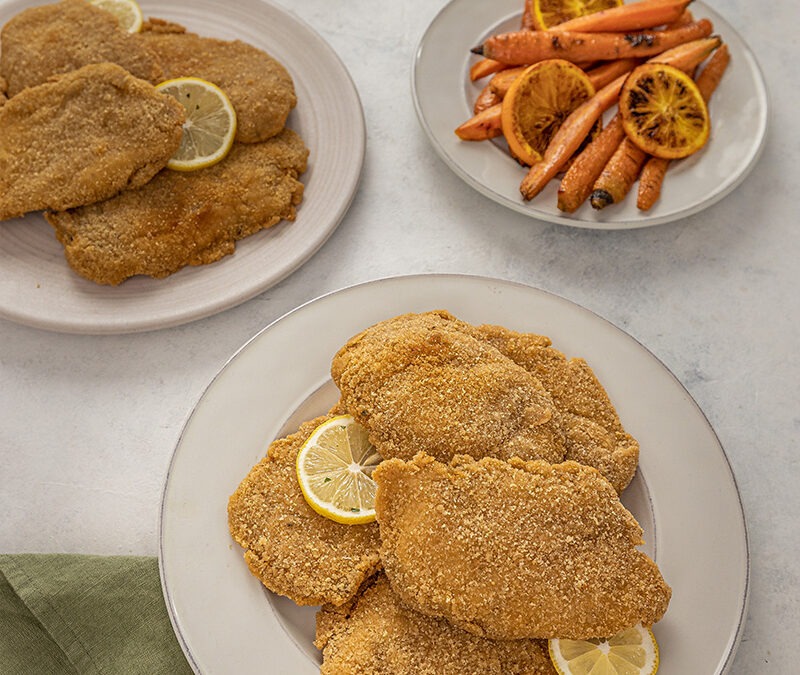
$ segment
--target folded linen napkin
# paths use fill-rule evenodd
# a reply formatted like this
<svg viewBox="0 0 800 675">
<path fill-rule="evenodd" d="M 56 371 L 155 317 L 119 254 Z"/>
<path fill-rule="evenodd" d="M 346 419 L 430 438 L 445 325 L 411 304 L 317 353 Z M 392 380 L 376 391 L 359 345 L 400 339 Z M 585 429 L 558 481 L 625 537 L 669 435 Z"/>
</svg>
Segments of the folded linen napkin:
<svg viewBox="0 0 800 675">
<path fill-rule="evenodd" d="M 0 555 L 0 675 L 19 675 L 31 673 L 53 675 L 138 673 L 179 675 L 192 674 L 172 630 L 161 591 L 157 560 L 150 557 L 114 557 L 55 554 L 23 554 L 19 555 Z"/>
</svg>

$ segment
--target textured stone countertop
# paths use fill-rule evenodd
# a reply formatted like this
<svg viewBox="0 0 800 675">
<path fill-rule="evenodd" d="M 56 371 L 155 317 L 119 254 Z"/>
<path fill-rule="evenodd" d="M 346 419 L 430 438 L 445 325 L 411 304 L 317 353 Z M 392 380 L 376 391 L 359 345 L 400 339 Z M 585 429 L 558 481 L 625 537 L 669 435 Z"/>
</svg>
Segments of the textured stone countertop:
<svg viewBox="0 0 800 675">
<path fill-rule="evenodd" d="M 735 474 L 747 520 L 750 551 L 750 591 L 747 621 L 731 674 L 792 673 L 798 669 L 793 644 L 800 632 L 800 466 L 797 443 L 800 432 L 800 295 L 797 290 L 800 241 L 795 190 L 800 186 L 800 102 L 796 42 L 797 9 L 794 0 L 777 0 L 768 6 L 737 0 L 710 2 L 752 47 L 765 76 L 772 108 L 764 155 L 744 182 L 720 202 L 684 220 L 642 229 L 599 231 L 539 222 L 498 205 L 468 186 L 438 158 L 417 120 L 410 92 L 410 67 L 420 36 L 445 2 L 420 0 L 377 3 L 373 0 L 282 0 L 280 4 L 300 17 L 324 37 L 346 65 L 359 91 L 367 123 L 367 151 L 361 182 L 351 208 L 327 243 L 303 266 L 271 289 L 232 309 L 182 326 L 135 334 L 95 336 L 48 332 L 0 319 L 0 552 L 67 552 L 156 555 L 159 506 L 166 470 L 185 421 L 211 379 L 242 344 L 282 314 L 322 294 L 375 278 L 420 273 L 462 273 L 517 281 L 563 296 L 609 320 L 644 345 L 670 369 L 702 409 L 723 445 Z"/>
</svg>

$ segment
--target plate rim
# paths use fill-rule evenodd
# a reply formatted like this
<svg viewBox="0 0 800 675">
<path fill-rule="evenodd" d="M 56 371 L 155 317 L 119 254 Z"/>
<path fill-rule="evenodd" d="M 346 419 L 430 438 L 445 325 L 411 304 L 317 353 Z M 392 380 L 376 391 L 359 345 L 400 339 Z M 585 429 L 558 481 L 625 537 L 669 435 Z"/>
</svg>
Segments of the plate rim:
<svg viewBox="0 0 800 675">
<path fill-rule="evenodd" d="M 594 221 L 577 219 L 574 214 L 554 213 L 538 210 L 528 202 L 518 202 L 492 189 L 470 173 L 454 158 L 450 155 L 426 118 L 417 85 L 418 70 L 426 43 L 430 33 L 454 5 L 460 4 L 469 5 L 477 0 L 449 0 L 439 10 L 426 27 L 413 54 L 411 70 L 411 89 L 413 104 L 419 123 L 439 158 L 462 180 L 475 190 L 492 201 L 513 211 L 538 221 L 581 229 L 604 230 L 640 229 L 664 224 L 692 216 L 714 205 L 735 190 L 747 177 L 758 163 L 766 146 L 773 108 L 763 71 L 750 47 L 735 28 L 726 21 L 725 32 L 735 36 L 755 74 L 756 98 L 764 103 L 763 121 L 756 133 L 757 144 L 747 160 L 746 164 L 734 180 L 717 185 L 712 195 L 696 204 L 659 216 L 651 216 L 636 220 L 629 219 Z M 723 19 L 720 13 L 700 0 L 695 0 L 697 6 Z M 508 16 L 520 16 L 522 11 L 514 11 Z M 504 21 L 503 17 L 498 17 L 498 21 Z"/>
<path fill-rule="evenodd" d="M 346 126 L 348 143 L 342 146 L 343 152 L 328 153 L 329 170 L 337 170 L 342 179 L 333 196 L 322 194 L 331 208 L 325 208 L 324 227 L 309 230 L 308 236 L 285 265 L 277 265 L 277 271 L 269 270 L 252 282 L 222 278 L 215 286 L 222 289 L 212 300 L 186 307 L 179 304 L 186 294 L 194 295 L 203 290 L 188 285 L 167 289 L 163 280 L 136 277 L 130 281 L 148 284 L 148 288 L 135 294 L 132 301 L 143 304 L 134 307 L 132 319 L 115 305 L 118 299 L 123 306 L 127 296 L 102 298 L 103 304 L 93 307 L 89 304 L 66 316 L 53 316 L 50 308 L 60 294 L 73 292 L 68 285 L 53 285 L 48 305 L 42 310 L 39 302 L 19 302 L 10 281 L 6 302 L 0 295 L 0 319 L 39 329 L 66 334 L 115 335 L 152 331 L 178 326 L 211 316 L 240 305 L 281 282 L 309 261 L 327 241 L 339 226 L 352 205 L 361 182 L 366 156 L 367 129 L 363 104 L 351 73 L 330 43 L 306 21 L 293 12 L 269 0 L 252 0 L 253 5 L 272 16 L 279 16 L 281 20 L 308 39 L 316 51 L 324 55 L 330 77 L 336 77 L 337 93 L 349 115 Z M 313 164 L 318 148 L 310 147 L 309 178 L 303 181 L 306 197 L 298 209 L 296 221 L 284 221 L 253 236 L 257 237 L 277 228 L 294 227 L 303 217 L 303 209 L 318 184 L 323 188 L 327 177 L 318 175 L 321 168 Z M 318 101 L 302 102 L 312 123 L 317 124 L 320 118 Z M 155 314 L 147 310 L 153 305 L 148 296 L 175 298 L 167 309 L 157 305 Z M 0 0 L 0 7 L 18 4 L 27 8 L 42 4 L 45 0 L 34 0 L 18 3 L 13 0 Z M 91 284 L 68 269 L 68 281 Z M 216 264 L 236 265 L 235 253 L 222 259 Z M 92 287 L 90 291 L 102 294 L 109 288 L 111 294 L 120 287 Z M 160 15 L 156 7 L 144 7 L 146 16 Z M 38 256 L 45 265 L 51 265 L 47 253 Z M 68 265 L 59 249 L 58 265 Z M 293 71 L 296 86 L 303 74 Z M 261 247 L 270 247 L 270 241 L 254 243 Z M 175 274 L 193 269 L 189 265 Z M 290 70 L 294 63 L 283 63 Z M 23 278 L 27 284 L 37 280 Z M 288 127 L 294 126 L 290 115 Z M 327 143 L 326 139 L 320 138 L 318 143 Z M 42 292 L 36 282 L 37 294 Z"/>
<path fill-rule="evenodd" d="M 328 292 L 302 303 L 266 325 L 239 347 L 221 367 L 205 388 L 188 415 L 172 454 L 164 481 L 158 520 L 158 565 L 163 594 L 173 630 L 192 668 L 198 673 L 202 672 L 185 639 L 178 617 L 179 611 L 170 592 L 164 561 L 165 553 L 164 525 L 167 517 L 167 499 L 171 478 L 181 445 L 202 401 L 218 380 L 243 353 L 283 320 L 329 298 L 362 288 L 386 285 L 436 281 L 444 283 L 465 280 L 470 283 L 497 284 L 543 295 L 605 324 L 621 337 L 630 339 L 677 387 L 711 433 L 726 470 L 725 478 L 729 480 L 738 505 L 736 522 L 741 525 L 742 540 L 737 543 L 742 546 L 744 554 L 744 572 L 742 595 L 737 601 L 738 613 L 735 629 L 729 637 L 721 666 L 716 672 L 721 675 L 728 672 L 743 636 L 749 603 L 751 566 L 750 541 L 744 504 L 730 460 L 716 432 L 702 409 L 676 375 L 651 351 L 635 337 L 598 313 L 557 293 L 517 281 L 472 274 L 444 273 L 420 273 L 377 278 L 353 284 Z M 287 632 L 284 636 L 296 645 L 294 637 Z"/>
</svg>

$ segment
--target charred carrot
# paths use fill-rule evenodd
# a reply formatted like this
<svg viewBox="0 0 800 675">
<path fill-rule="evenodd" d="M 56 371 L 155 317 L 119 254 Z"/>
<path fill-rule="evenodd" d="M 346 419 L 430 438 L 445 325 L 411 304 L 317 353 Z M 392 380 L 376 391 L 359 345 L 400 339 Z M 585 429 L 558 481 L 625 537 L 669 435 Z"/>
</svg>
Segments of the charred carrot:
<svg viewBox="0 0 800 675">
<path fill-rule="evenodd" d="M 637 207 L 641 210 L 649 210 L 660 197 L 663 181 L 671 160 L 651 157 L 645 164 L 642 170 L 639 185 L 637 199 Z M 730 56 L 727 45 L 723 44 L 712 56 L 705 67 L 696 79 L 697 86 L 705 101 L 708 102 L 717 87 L 730 60 Z"/>
<path fill-rule="evenodd" d="M 621 117 L 618 113 L 609 123 L 576 158 L 562 179 L 558 191 L 558 207 L 562 212 L 573 213 L 589 196 L 595 182 L 605 166 L 625 136 Z"/>
<path fill-rule="evenodd" d="M 637 207 L 641 210 L 645 211 L 650 209 L 660 196 L 664 177 L 671 160 L 657 157 L 650 157 L 647 161 L 642 169 L 639 183 L 637 199 Z"/>
<path fill-rule="evenodd" d="M 687 25 L 694 22 L 694 18 L 692 13 L 690 10 L 686 9 L 676 20 L 667 24 L 666 28 L 670 29 L 677 28 Z"/>
<path fill-rule="evenodd" d="M 496 94 L 496 92 L 487 84 L 477 97 L 473 107 L 473 113 L 476 115 L 485 110 L 501 102 L 502 98 Z"/>
<path fill-rule="evenodd" d="M 552 27 L 553 31 L 614 32 L 626 32 L 652 28 L 671 23 L 678 19 L 683 13 L 692 0 L 640 0 L 640 1 L 588 14 L 575 18 Z"/>
<path fill-rule="evenodd" d="M 609 108 L 616 103 L 627 74 L 624 74 L 600 90 L 595 95 L 573 111 L 563 123 L 550 142 L 541 161 L 533 165 L 522 182 L 520 190 L 526 201 L 535 197 L 566 163 L 586 137 L 599 117 Z M 720 44 L 719 38 L 707 38 L 681 45 L 650 60 L 681 67 L 695 65 L 701 61 Z"/>
<path fill-rule="evenodd" d="M 706 102 L 708 102 L 716 89 L 730 61 L 730 54 L 727 45 L 722 44 L 718 50 L 714 53 L 705 66 L 700 72 L 696 80 L 697 87 Z"/>
<path fill-rule="evenodd" d="M 532 0 L 525 0 L 524 7 L 521 19 L 521 30 L 535 30 L 534 17 L 533 4 Z"/>
<path fill-rule="evenodd" d="M 502 104 L 497 104 L 480 112 L 457 128 L 455 132 L 460 139 L 468 141 L 481 141 L 496 137 L 502 134 L 501 119 L 501 110 Z"/>
<path fill-rule="evenodd" d="M 638 59 L 628 58 L 630 59 L 620 59 L 606 63 L 586 71 L 588 76 L 596 90 L 600 89 L 621 75 L 629 72 L 642 62 Z"/>
<path fill-rule="evenodd" d="M 493 75 L 488 84 L 492 89 L 500 98 L 504 97 L 513 82 L 528 66 L 518 66 L 516 67 L 508 68 Z"/>
<path fill-rule="evenodd" d="M 653 56 L 684 43 L 709 36 L 714 28 L 707 18 L 673 30 L 615 33 L 560 32 L 542 31 L 519 31 L 493 36 L 471 51 L 490 59 L 511 65 L 531 64 L 545 59 L 560 58 L 573 62 Z"/>
<path fill-rule="evenodd" d="M 564 165 L 574 153 L 589 133 L 597 120 L 609 108 L 616 103 L 627 75 L 626 73 L 603 88 L 573 111 L 567 118 L 553 137 L 546 149 L 542 160 L 533 165 L 519 187 L 524 199 L 529 200 L 536 196 Z"/>
<path fill-rule="evenodd" d="M 599 210 L 612 204 L 619 203 L 627 194 L 636 180 L 647 157 L 647 153 L 645 153 L 626 137 L 624 137 L 595 182 L 590 198 L 590 203 L 594 209 Z"/>
<path fill-rule="evenodd" d="M 470 80 L 475 81 L 505 69 L 506 65 L 497 61 L 488 58 L 484 58 L 474 62 L 470 68 Z"/>
</svg>

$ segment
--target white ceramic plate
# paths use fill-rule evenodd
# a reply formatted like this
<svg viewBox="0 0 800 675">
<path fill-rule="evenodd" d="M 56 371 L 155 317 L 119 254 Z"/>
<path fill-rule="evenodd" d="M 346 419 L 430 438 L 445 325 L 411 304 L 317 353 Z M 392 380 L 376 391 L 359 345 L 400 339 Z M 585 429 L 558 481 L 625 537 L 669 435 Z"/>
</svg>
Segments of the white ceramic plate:
<svg viewBox="0 0 800 675">
<path fill-rule="evenodd" d="M 365 123 L 357 89 L 337 55 L 317 33 L 296 16 L 260 0 L 192 0 L 142 0 L 144 15 L 173 20 L 204 36 L 242 40 L 263 49 L 283 63 L 294 79 L 298 103 L 287 124 L 301 135 L 310 150 L 309 168 L 301 179 L 305 185 L 304 199 L 294 223 L 283 222 L 238 243 L 235 253 L 211 265 L 186 268 L 161 281 L 137 276 L 116 287 L 100 286 L 79 277 L 68 266 L 50 225 L 38 214 L 0 224 L 0 317 L 45 329 L 81 333 L 122 333 L 154 329 L 180 324 L 222 311 L 245 301 L 280 281 L 310 258 L 336 228 L 349 206 L 359 181 L 365 149 Z M 26 7 L 39 3 L 27 0 L 0 0 L 0 26 Z"/>
<path fill-rule="evenodd" d="M 468 73 L 470 65 L 477 59 L 469 50 L 491 34 L 519 29 L 522 0 L 452 0 L 435 18 L 421 39 L 414 61 L 412 89 L 417 114 L 436 151 L 454 172 L 471 186 L 494 201 L 533 218 L 566 225 L 597 229 L 633 228 L 659 224 L 689 216 L 711 205 L 729 193 L 744 179 L 759 157 L 766 136 L 768 103 L 764 80 L 753 54 L 736 32 L 722 17 L 702 2 L 693 2 L 691 9 L 696 18 L 708 17 L 731 50 L 731 63 L 710 103 L 712 134 L 708 145 L 699 153 L 670 166 L 659 202 L 647 212 L 637 210 L 635 194 L 629 194 L 623 203 L 596 212 L 587 202 L 573 214 L 563 214 L 556 207 L 558 180 L 553 180 L 541 194 L 529 202 L 522 200 L 518 189 L 526 171 L 508 156 L 504 139 L 487 142 L 463 142 L 456 137 L 454 129 L 472 116 L 472 103 L 488 80 L 470 83 Z"/>
<path fill-rule="evenodd" d="M 338 398 L 329 376 L 330 360 L 349 337 L 376 322 L 404 312 L 444 308 L 472 323 L 494 323 L 518 330 L 547 334 L 565 354 L 586 357 L 609 393 L 625 426 L 641 443 L 640 470 L 623 498 L 645 530 L 646 552 L 655 557 L 674 594 L 667 615 L 655 628 L 662 655 L 661 675 L 725 673 L 741 635 L 748 588 L 748 549 L 742 507 L 727 458 L 707 420 L 683 387 L 655 357 L 631 337 L 598 316 L 562 298 L 523 285 L 475 277 L 426 275 L 385 279 L 342 290 L 301 306 L 263 330 L 233 357 L 208 387 L 186 424 L 171 463 L 164 490 L 160 526 L 160 568 L 167 607 L 177 635 L 191 665 L 199 673 L 261 672 L 301 674 L 318 672 L 319 656 L 312 644 L 315 612 L 265 591 L 247 569 L 240 547 L 232 541 L 226 525 L 227 499 L 274 438 L 295 430 L 300 422 L 326 411 Z"/>
</svg>

